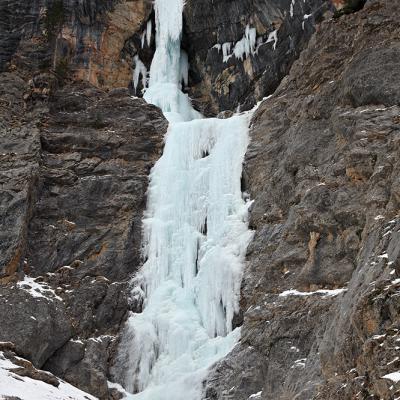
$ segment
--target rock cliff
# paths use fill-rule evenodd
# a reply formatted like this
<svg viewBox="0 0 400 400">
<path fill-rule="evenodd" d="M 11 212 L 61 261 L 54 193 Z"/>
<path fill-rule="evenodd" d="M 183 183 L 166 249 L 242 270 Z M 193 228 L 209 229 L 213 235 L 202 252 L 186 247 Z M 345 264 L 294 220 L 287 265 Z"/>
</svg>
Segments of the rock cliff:
<svg viewBox="0 0 400 400">
<path fill-rule="evenodd" d="M 241 302 L 244 319 L 241 342 L 227 359 L 218 364 L 208 382 L 208 399 L 242 399 L 247 398 L 274 399 L 393 399 L 400 395 L 399 382 L 382 377 L 399 370 L 398 350 L 400 314 L 398 296 L 400 284 L 399 253 L 399 111 L 400 57 L 398 16 L 400 10 L 397 4 L 383 0 L 368 2 L 363 11 L 335 20 L 324 21 L 273 96 L 262 103 L 253 117 L 250 143 L 244 168 L 245 186 L 254 200 L 249 221 L 256 234 L 249 250 Z"/>
<path fill-rule="evenodd" d="M 71 0 L 36 0 L 29 2 L 22 0 L 13 1 L 0 0 L 0 71 L 17 69 L 26 75 L 53 73 L 62 78 L 68 75 L 75 80 L 84 80 L 97 87 L 106 88 L 127 87 L 132 79 L 133 59 L 141 47 L 141 36 L 146 27 L 152 11 L 152 4 L 150 0 L 109 0 L 105 1 L 83 0 L 78 2 Z"/>
<path fill-rule="evenodd" d="M 272 94 L 255 111 L 243 175 L 243 187 L 254 201 L 250 214 L 250 225 L 256 234 L 248 250 L 238 324 L 242 324 L 242 340 L 229 356 L 216 365 L 205 384 L 206 399 L 316 399 L 394 399 L 400 396 L 400 383 L 384 376 L 399 370 L 399 340 L 400 238 L 399 233 L 400 53 L 399 4 L 385 0 L 369 0 L 361 11 L 332 19 L 334 7 L 326 0 L 186 1 L 183 42 L 190 64 L 188 91 L 196 107 L 209 116 L 227 110 L 248 109 L 264 97 Z M 141 218 L 145 205 L 149 169 L 161 154 L 167 123 L 158 109 L 131 95 L 140 94 L 143 84 L 133 89 L 132 76 L 140 61 L 148 70 L 154 50 L 154 16 L 150 0 L 21 1 L 0 0 L 0 239 L 0 341 L 13 342 L 11 348 L 0 348 L 12 361 L 24 356 L 25 373 L 40 380 L 60 378 L 101 399 L 119 399 L 118 390 L 107 385 L 122 322 L 137 305 L 129 299 L 129 279 L 140 265 Z M 334 2 L 339 10 L 346 2 Z"/>
<path fill-rule="evenodd" d="M 141 219 L 146 202 L 145 198 L 148 172 L 162 150 L 162 141 L 167 125 L 160 111 L 142 100 L 130 96 L 127 88 L 116 89 L 106 92 L 83 83 L 72 84 L 56 90 L 47 97 L 32 99 L 29 85 L 15 74 L 5 72 L 0 75 L 1 154 L 0 158 L 1 182 L 1 227 L 0 256 L 2 265 L 0 279 L 0 341 L 13 341 L 17 354 L 28 358 L 38 368 L 45 368 L 84 390 L 102 398 L 108 398 L 107 371 L 116 341 L 116 335 L 129 310 L 136 306 L 128 301 L 128 279 L 140 265 Z"/>
<path fill-rule="evenodd" d="M 306 1 L 296 0 L 248 0 L 236 1 L 224 0 L 216 2 L 209 0 L 188 0 L 184 15 L 185 19 L 184 46 L 188 52 L 191 69 L 189 93 L 205 114 L 214 114 L 226 110 L 246 110 L 251 108 L 256 102 L 274 91 L 308 41 L 315 29 L 315 25 L 331 7 L 329 1 L 319 0 Z"/>
</svg>

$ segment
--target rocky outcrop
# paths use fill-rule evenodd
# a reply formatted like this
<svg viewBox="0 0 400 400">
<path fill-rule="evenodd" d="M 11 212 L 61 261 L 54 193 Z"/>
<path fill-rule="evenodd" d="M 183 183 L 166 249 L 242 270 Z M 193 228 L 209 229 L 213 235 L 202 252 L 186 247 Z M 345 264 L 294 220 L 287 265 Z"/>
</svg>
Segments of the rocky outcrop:
<svg viewBox="0 0 400 400">
<path fill-rule="evenodd" d="M 7 0 L 1 0 L 0 59 L 0 71 L 17 69 L 25 72 L 26 76 L 50 74 L 61 80 L 68 78 L 85 81 L 99 88 L 109 88 L 128 87 L 140 97 L 155 49 L 154 18 L 151 0 L 111 0 L 103 2 L 85 0 L 76 4 L 71 0 L 36 0 L 28 4 L 21 1 L 13 5 Z M 273 92 L 307 43 L 324 13 L 333 8 L 328 0 L 225 1 L 215 3 L 211 0 L 189 1 L 185 3 L 183 45 L 189 56 L 190 70 L 188 92 L 193 99 L 194 105 L 206 115 L 215 115 L 225 110 L 249 109 L 259 100 Z M 133 81 L 135 68 L 142 75 L 135 88 Z M 15 7 L 20 12 L 14 13 Z"/>
<path fill-rule="evenodd" d="M 41 296 L 39 292 L 32 293 L 28 290 L 29 282 L 25 282 L 20 285 L 15 287 L 1 287 L 0 292 L 0 323 L 2 328 L 0 334 L 0 341 L 5 341 L 12 340 L 19 354 L 31 360 L 33 364 L 38 367 L 42 367 L 44 363 L 56 350 L 64 345 L 72 337 L 72 328 L 67 317 L 65 305 L 60 300 L 53 297 Z"/>
<path fill-rule="evenodd" d="M 242 183 L 254 200 L 249 221 L 256 234 L 249 248 L 241 299 L 242 341 L 228 357 L 216 365 L 206 384 L 207 399 L 395 399 L 400 390 L 391 373 L 399 370 L 399 215 L 400 33 L 397 20 L 399 4 L 385 0 L 371 0 L 357 13 L 330 20 L 330 5 L 323 0 L 225 1 L 186 1 L 183 44 L 191 63 L 189 91 L 197 108 L 212 116 L 222 110 L 247 109 L 264 96 L 277 91 L 260 105 L 252 120 L 251 137 Z M 11 348 L 0 348 L 15 365 L 15 377 L 45 381 L 52 387 L 63 384 L 55 375 L 102 399 L 119 399 L 118 390 L 107 387 L 121 325 L 129 311 L 137 308 L 129 299 L 129 278 L 140 265 L 141 222 L 149 170 L 161 152 L 166 123 L 159 110 L 128 94 L 136 55 L 149 68 L 154 48 L 151 2 L 145 0 L 125 1 L 16 1 L 0 0 L 0 341 L 12 341 Z"/>
<path fill-rule="evenodd" d="M 128 87 L 131 83 L 135 56 L 139 51 L 143 60 L 150 62 L 153 43 L 152 25 L 147 23 L 152 11 L 152 3 L 146 0 L 126 1 L 122 0 L 73 2 L 68 0 L 13 2 L 0 0 L 0 186 L 1 223 L 0 236 L 0 340 L 14 342 L 16 353 L 30 360 L 35 367 L 45 369 L 102 399 L 118 398 L 117 389 L 108 387 L 109 369 L 117 343 L 118 332 L 129 311 L 136 309 L 129 299 L 129 279 L 140 265 L 141 221 L 146 201 L 148 174 L 154 162 L 160 155 L 167 124 L 159 110 L 140 99 L 131 97 Z M 148 31 L 143 45 L 141 36 Z"/>
<path fill-rule="evenodd" d="M 256 233 L 248 252 L 248 263 L 243 284 L 241 305 L 244 315 L 241 342 L 228 357 L 217 365 L 207 384 L 207 399 L 376 399 L 393 399 L 399 396 L 400 386 L 391 373 L 399 371 L 398 352 L 400 313 L 398 297 L 400 271 L 399 266 L 399 154 L 400 116 L 399 84 L 400 34 L 397 17 L 400 11 L 398 4 L 384 0 L 373 0 L 359 13 L 323 22 L 298 60 L 273 96 L 262 103 L 253 117 L 250 146 L 246 158 L 244 179 L 253 201 L 249 223 Z"/>
<path fill-rule="evenodd" d="M 101 91 L 89 87 L 73 88 L 67 87 L 56 92 L 50 105 L 50 113 L 41 120 L 40 137 L 42 149 L 38 185 L 40 192 L 29 227 L 27 258 L 27 267 L 37 274 L 51 273 L 64 266 L 73 266 L 78 276 L 82 263 L 86 263 L 84 273 L 116 280 L 126 277 L 139 262 L 141 227 L 141 212 L 145 205 L 144 196 L 147 185 L 147 175 L 152 164 L 162 150 L 161 140 L 166 128 L 161 112 L 153 106 L 147 105 L 143 100 L 130 98 L 127 89 L 117 89 L 104 96 Z"/>
<path fill-rule="evenodd" d="M 95 400 L 95 398 L 87 393 L 83 392 L 61 380 L 49 372 L 38 369 L 33 366 L 31 362 L 17 355 L 13 344 L 8 342 L 0 342 L 0 375 L 2 399 L 7 400 L 20 400 L 23 398 L 40 398 L 66 400 L 70 399 L 81 400 Z"/>
<path fill-rule="evenodd" d="M 37 367 L 53 371 L 60 377 L 105 400 L 109 395 L 107 383 L 108 366 L 116 344 L 116 335 L 128 312 L 134 305 L 129 304 L 128 287 L 129 278 L 140 265 L 141 218 L 146 202 L 145 196 L 149 170 L 162 151 L 162 139 L 168 125 L 159 110 L 140 99 L 132 98 L 125 88 L 105 92 L 86 84 L 71 84 L 46 94 L 43 90 L 39 92 L 15 73 L 4 72 L 1 76 L 1 156 L 0 163 L 2 188 L 0 194 L 2 209 L 0 253 L 1 257 L 0 318 L 0 340 L 14 342 L 17 353 L 27 358 Z"/>
<path fill-rule="evenodd" d="M 83 80 L 97 87 L 108 88 L 128 87 L 132 80 L 135 55 L 141 50 L 141 36 L 145 29 L 152 10 L 152 3 L 148 0 L 137 0 L 133 1 L 123 0 L 94 1 L 86 0 L 77 2 L 70 0 L 35 0 L 31 2 L 0 0 L 0 71 L 13 70 L 17 69 L 29 76 L 40 73 L 51 73 L 63 79 L 67 76 L 76 80 Z"/>
<path fill-rule="evenodd" d="M 205 114 L 216 114 L 220 111 L 252 108 L 257 101 L 274 92 L 281 80 L 289 71 L 292 64 L 306 45 L 314 30 L 316 23 L 320 21 L 324 13 L 331 8 L 330 2 L 322 0 L 283 0 L 261 1 L 226 0 L 215 2 L 211 0 L 188 0 L 184 12 L 184 30 L 183 45 L 188 52 L 191 69 L 190 73 L 189 92 L 195 103 Z"/>
<path fill-rule="evenodd" d="M 23 79 L 10 73 L 3 73 L 1 75 L 0 96 L 0 172 L 1 192 L 0 196 L 1 214 L 0 266 L 0 282 L 5 283 L 13 279 L 20 270 L 24 260 L 24 256 L 27 231 L 27 222 L 32 212 L 31 207 L 37 173 L 40 144 L 39 133 L 32 116 L 26 113 L 26 104 L 23 98 L 29 87 Z"/>
</svg>

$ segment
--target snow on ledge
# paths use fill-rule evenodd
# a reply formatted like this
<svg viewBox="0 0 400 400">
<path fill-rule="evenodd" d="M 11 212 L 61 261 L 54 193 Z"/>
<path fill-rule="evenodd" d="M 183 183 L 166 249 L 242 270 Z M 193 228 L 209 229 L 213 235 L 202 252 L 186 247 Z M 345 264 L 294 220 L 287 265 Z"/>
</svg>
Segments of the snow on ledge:
<svg viewBox="0 0 400 400">
<path fill-rule="evenodd" d="M 50 288 L 47 284 L 38 282 L 33 278 L 26 275 L 22 281 L 17 282 L 16 286 L 21 289 L 29 293 L 32 297 L 37 298 L 45 298 L 52 301 L 54 298 L 62 301 L 61 297 L 57 296 L 53 289 Z"/>
<path fill-rule="evenodd" d="M 382 377 L 383 379 L 387 379 L 392 381 L 392 382 L 396 383 L 400 382 L 400 371 L 395 371 L 397 372 L 390 373 Z"/>
<path fill-rule="evenodd" d="M 347 289 L 345 288 L 340 288 L 342 289 L 324 290 L 319 290 L 311 292 L 301 292 L 293 289 L 285 291 L 279 294 L 279 297 L 298 296 L 309 296 L 317 294 L 320 294 L 324 296 L 322 297 L 331 297 L 336 296 L 342 293 L 347 291 Z"/>
<path fill-rule="evenodd" d="M 253 394 L 249 396 L 248 400 L 257 399 L 261 399 L 262 391 L 258 391 L 260 392 Z"/>
</svg>

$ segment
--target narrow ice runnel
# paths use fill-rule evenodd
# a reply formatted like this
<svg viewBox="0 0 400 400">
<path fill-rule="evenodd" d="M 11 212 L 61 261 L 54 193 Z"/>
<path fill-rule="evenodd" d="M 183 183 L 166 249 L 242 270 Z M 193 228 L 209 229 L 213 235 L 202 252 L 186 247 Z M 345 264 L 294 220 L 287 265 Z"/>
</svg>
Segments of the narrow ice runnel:
<svg viewBox="0 0 400 400">
<path fill-rule="evenodd" d="M 145 94 L 145 99 L 161 108 L 170 122 L 163 154 L 150 173 L 147 210 L 143 221 L 144 265 L 134 279 L 135 287 L 131 296 L 143 298 L 143 312 L 130 315 L 119 352 L 123 366 L 122 381 L 126 390 L 132 394 L 129 398 L 140 400 L 201 400 L 203 389 L 202 385 L 209 368 L 231 350 L 240 337 L 240 328 L 233 329 L 232 320 L 238 309 L 243 263 L 247 246 L 252 236 L 247 225 L 248 206 L 243 199 L 241 191 L 242 164 L 248 143 L 249 114 L 238 115 L 228 119 L 204 118 L 192 108 L 189 97 L 181 91 L 182 82 L 187 78 L 187 59 L 180 48 L 183 0 L 155 0 L 157 49 L 151 66 L 149 86 Z"/>
</svg>

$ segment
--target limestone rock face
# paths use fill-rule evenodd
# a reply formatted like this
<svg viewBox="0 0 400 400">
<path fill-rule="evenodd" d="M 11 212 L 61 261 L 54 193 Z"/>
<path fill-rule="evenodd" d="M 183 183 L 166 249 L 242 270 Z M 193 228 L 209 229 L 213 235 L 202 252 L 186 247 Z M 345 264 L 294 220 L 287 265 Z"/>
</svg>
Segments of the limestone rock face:
<svg viewBox="0 0 400 400">
<path fill-rule="evenodd" d="M 49 113 L 41 121 L 41 144 L 42 148 L 38 186 L 40 190 L 35 211 L 30 221 L 28 238 L 27 263 L 36 274 L 52 272 L 63 266 L 75 263 L 78 272 L 82 261 L 86 263 L 86 273 L 90 270 L 93 275 L 101 275 L 113 280 L 123 279 L 131 272 L 132 267 L 139 264 L 141 225 L 141 212 L 145 205 L 144 200 L 147 184 L 147 175 L 152 164 L 162 150 L 161 139 L 166 126 L 159 110 L 140 99 L 131 99 L 127 89 L 113 90 L 106 96 L 94 88 L 66 88 L 57 91 L 52 100 Z"/>
<path fill-rule="evenodd" d="M 167 124 L 160 110 L 130 95 L 128 88 L 132 80 L 133 58 L 138 51 L 149 54 L 153 39 L 151 32 L 145 46 L 140 42 L 143 29 L 154 29 L 146 24 L 152 12 L 152 3 L 146 0 L 124 1 L 47 1 L 37 0 L 30 2 L 0 0 L 0 271 L 0 341 L 13 342 L 16 353 L 29 359 L 35 367 L 47 370 L 101 399 L 119 398 L 116 389 L 109 389 L 107 382 L 119 331 L 129 311 L 137 307 L 129 301 L 129 279 L 141 264 L 141 220 L 145 206 L 149 170 L 161 154 Z"/>
<path fill-rule="evenodd" d="M 242 289 L 241 310 L 234 324 L 243 322 L 241 342 L 213 368 L 204 386 L 207 400 L 231 399 L 306 400 L 398 399 L 400 384 L 384 376 L 399 370 L 400 210 L 400 54 L 399 3 L 387 0 L 369 0 L 361 11 L 332 20 L 333 1 L 318 0 L 188 0 L 185 7 L 183 43 L 191 64 L 188 90 L 196 107 L 206 114 L 228 117 L 236 108 L 247 109 L 271 93 L 254 114 L 251 127 L 251 141 L 244 164 L 243 187 L 254 201 L 250 211 L 250 227 L 256 232 L 248 251 Z M 0 0 L 0 343 L 0 353 L 20 366 L 19 374 L 57 386 L 62 379 L 103 400 L 122 398 L 117 389 L 107 387 L 121 328 L 129 312 L 139 308 L 129 297 L 129 279 L 140 265 L 141 220 L 145 205 L 149 170 L 161 154 L 167 123 L 159 109 L 132 95 L 132 71 L 138 58 L 149 68 L 154 50 L 154 16 L 150 0 L 16 1 Z"/>
<path fill-rule="evenodd" d="M 245 399 L 249 398 L 270 399 L 392 399 L 399 396 L 400 385 L 383 376 L 399 370 L 398 351 L 400 312 L 398 297 L 400 271 L 399 196 L 400 83 L 398 5 L 386 0 L 369 1 L 362 12 L 323 22 L 298 60 L 272 97 L 262 103 L 253 116 L 250 145 L 246 158 L 244 177 L 248 191 L 254 200 L 250 215 L 250 224 L 256 233 L 248 252 L 248 261 L 243 284 L 241 305 L 244 316 L 241 342 L 226 359 L 217 364 L 207 383 L 207 399 Z"/>
<path fill-rule="evenodd" d="M 1 211 L 0 326 L 0 341 L 12 341 L 18 354 L 28 358 L 36 367 L 55 372 L 58 376 L 102 399 L 108 399 L 107 374 L 116 343 L 116 336 L 130 309 L 136 306 L 129 303 L 129 279 L 140 265 L 141 218 L 146 202 L 148 174 L 154 162 L 160 155 L 167 124 L 160 110 L 141 99 L 132 98 L 126 88 L 112 90 L 107 93 L 88 84 L 70 84 L 46 94 L 37 92 L 16 73 L 5 72 L 0 74 L 1 149 L 0 154 L 1 186 L 0 197 Z"/>
<path fill-rule="evenodd" d="M 70 0 L 35 0 L 30 2 L 1 0 L 0 5 L 0 71 L 19 69 L 28 73 L 49 71 L 59 75 L 67 75 L 75 80 L 83 80 L 97 87 L 105 88 L 128 87 L 131 82 L 134 65 L 134 57 L 141 47 L 140 38 L 152 11 L 152 4 L 150 0 L 116 0 L 98 1 L 86 0 L 78 2 Z"/>
<path fill-rule="evenodd" d="M 71 326 L 66 315 L 66 310 L 63 302 L 50 295 L 50 291 L 48 297 L 42 296 L 34 297 L 28 289 L 28 283 L 22 283 L 17 287 L 1 287 L 0 306 L 0 322 L 1 326 L 0 337 L 0 342 L 6 342 L 12 339 L 16 350 L 19 354 L 31 360 L 34 365 L 38 367 L 42 367 L 44 363 L 56 350 L 64 345 L 72 337 L 72 331 Z"/>
<path fill-rule="evenodd" d="M 329 1 L 319 0 L 304 1 L 300 0 L 224 0 L 216 2 L 211 0 L 188 0 L 184 12 L 185 19 L 184 46 L 188 52 L 191 69 L 189 91 L 196 105 L 207 114 L 216 114 L 220 111 L 226 110 L 249 109 L 259 100 L 273 92 L 307 43 L 315 29 L 315 25 L 332 6 Z"/>
</svg>

